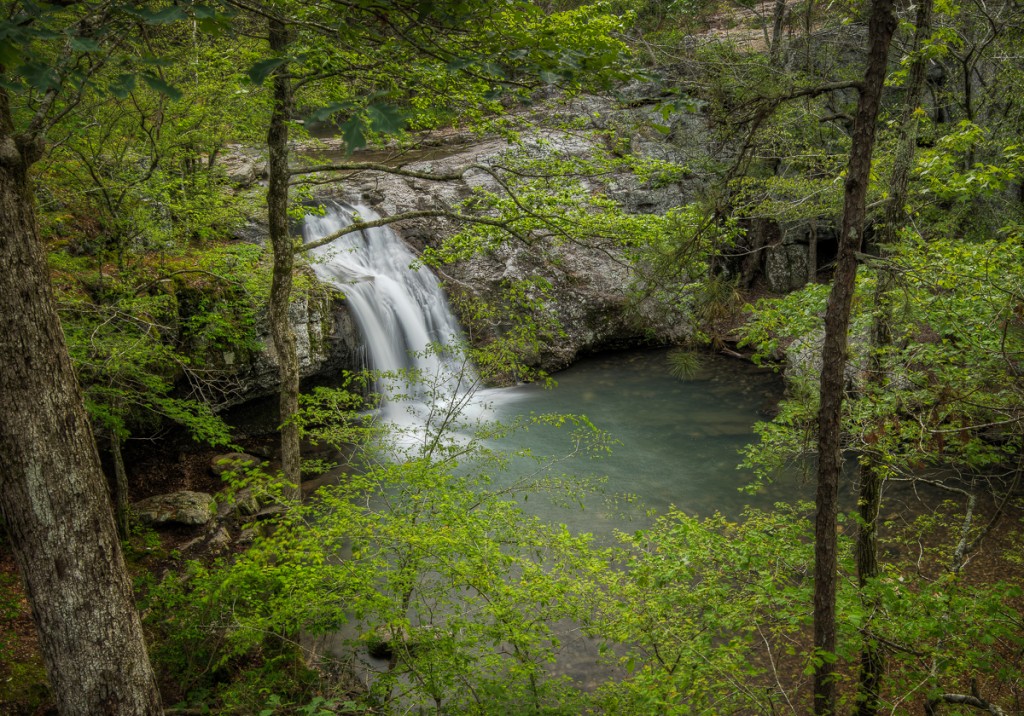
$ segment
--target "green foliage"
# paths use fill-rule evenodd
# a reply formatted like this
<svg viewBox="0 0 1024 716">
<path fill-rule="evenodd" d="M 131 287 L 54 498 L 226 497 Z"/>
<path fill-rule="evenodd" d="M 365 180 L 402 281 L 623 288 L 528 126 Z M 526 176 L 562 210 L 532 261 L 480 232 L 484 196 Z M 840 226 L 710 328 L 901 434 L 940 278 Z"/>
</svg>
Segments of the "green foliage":
<svg viewBox="0 0 1024 716">
<path fill-rule="evenodd" d="M 560 640 L 554 625 L 561 619 L 584 620 L 598 599 L 593 579 L 604 567 L 588 536 L 575 536 L 523 514 L 514 497 L 573 484 L 555 472 L 556 458 L 519 452 L 517 458 L 537 461 L 535 474 L 510 485 L 492 486 L 491 478 L 510 458 L 487 445 L 510 432 L 545 425 L 572 426 L 572 450 L 605 450 L 607 439 L 584 419 L 570 416 L 534 416 L 512 426 L 476 424 L 460 416 L 465 397 L 445 384 L 427 385 L 431 410 L 422 428 L 389 435 L 351 410 L 359 403 L 353 392 L 320 390 L 306 401 L 301 420 L 308 437 L 340 446 L 359 441 L 355 470 L 304 505 L 296 504 L 232 563 L 209 568 L 193 563 L 186 579 L 169 578 L 152 592 L 153 625 L 163 636 L 156 656 L 189 687 L 212 687 L 211 672 L 227 671 L 235 682 L 249 663 L 265 663 L 268 676 L 281 672 L 270 664 L 279 643 L 300 632 L 310 637 L 335 632 L 349 624 L 348 649 L 357 654 L 370 643 L 386 642 L 390 663 L 375 675 L 367 699 L 382 707 L 418 708 L 440 704 L 457 713 L 505 713 L 525 699 L 535 709 L 559 708 L 564 689 L 545 669 L 557 652 Z M 267 476 L 254 472 L 241 484 L 267 485 Z M 399 461 L 381 459 L 380 451 L 402 457 Z"/>
<path fill-rule="evenodd" d="M 24 601 L 24 592 L 17 573 L 1 572 L 0 577 L 0 708 L 12 712 L 30 712 L 42 707 L 49 696 L 49 687 L 46 671 L 31 639 L 19 629 L 15 629 L 16 619 L 28 620 L 28 608 Z M 5 540 L 0 540 L 0 548 L 6 549 Z"/>
<path fill-rule="evenodd" d="M 7 629 L 7 624 L 18 615 L 20 598 L 15 590 L 17 579 L 13 576 L 5 573 L 0 575 L 0 622 L 4 627 L 0 632 L 0 661 L 5 662 L 11 658 L 12 639 Z"/>
<path fill-rule="evenodd" d="M 783 349 L 795 339 L 812 334 L 822 329 L 825 306 L 830 289 L 828 285 L 810 284 L 803 288 L 779 298 L 764 299 L 746 309 L 752 314 L 750 320 L 744 324 L 740 345 L 754 348 L 753 360 L 759 364 L 781 360 Z"/>
<path fill-rule="evenodd" d="M 102 429 L 124 437 L 138 430 L 155 427 L 154 419 L 167 419 L 185 426 L 197 440 L 221 446 L 230 442 L 225 424 L 211 412 L 218 389 L 215 375 L 208 377 L 205 363 L 219 351 L 237 351 L 241 355 L 255 349 L 254 327 L 256 305 L 267 290 L 267 279 L 258 246 L 222 246 L 209 251 L 169 257 L 158 263 L 142 262 L 123 271 L 101 266 L 92 271 L 91 261 L 61 253 L 50 254 L 65 334 L 90 414 Z M 188 382 L 194 394 L 183 397 L 173 391 L 177 381 Z"/>
<path fill-rule="evenodd" d="M 668 354 L 668 360 L 670 373 L 681 380 L 690 380 L 699 372 L 701 365 L 700 355 L 693 351 L 683 350 L 674 350 Z"/>
<path fill-rule="evenodd" d="M 858 594 L 852 572 L 852 540 L 840 538 L 839 650 L 836 655 L 813 655 L 808 644 L 813 565 L 812 505 L 778 506 L 772 512 L 748 511 L 737 524 L 717 516 L 701 520 L 675 511 L 661 518 L 650 530 L 623 536 L 615 567 L 604 573 L 606 597 L 590 629 L 606 642 L 601 651 L 627 671 L 623 681 L 603 684 L 595 701 L 605 712 L 689 714 L 710 712 L 771 712 L 785 709 L 801 713 L 810 709 L 805 681 L 815 659 L 830 658 L 852 672 L 863 639 L 881 643 L 886 653 L 888 682 L 882 698 L 886 708 L 896 708 L 921 688 L 930 693 L 963 689 L 972 676 L 993 677 L 1010 693 L 1019 692 L 1024 680 L 1018 649 L 1022 639 L 1015 605 L 1021 589 L 1008 583 L 976 584 L 923 566 L 915 551 L 906 562 L 897 561 Z M 928 544 L 941 544 L 951 536 L 928 515 L 914 537 Z M 888 543 L 894 551 L 904 548 L 910 535 L 897 532 Z M 961 523 L 962 515 L 945 513 L 949 526 Z"/>
<path fill-rule="evenodd" d="M 625 667 L 629 675 L 620 683 L 604 685 L 598 701 L 608 712 L 635 713 L 771 712 L 773 708 L 795 697 L 800 682 L 781 684 L 775 674 L 799 672 L 808 657 L 800 637 L 809 624 L 813 550 L 808 521 L 803 517 L 807 504 L 791 510 L 780 504 L 773 513 L 748 512 L 740 523 L 731 523 L 719 516 L 701 520 L 676 511 L 660 518 L 652 529 L 621 537 L 617 568 L 605 573 L 607 599 L 594 631 L 620 647 L 607 653 Z"/>
<path fill-rule="evenodd" d="M 630 282 L 630 298 L 645 311 L 692 312 L 697 303 L 711 321 L 722 317 L 730 292 L 720 291 L 721 303 L 709 298 L 714 288 L 724 288 L 728 283 L 702 282 L 697 276 L 708 268 L 715 254 L 739 233 L 734 221 L 718 226 L 708 220 L 699 204 L 678 208 L 663 215 L 629 214 L 606 193 L 615 181 L 644 181 L 649 187 L 676 180 L 682 167 L 619 150 L 615 132 L 582 132 L 572 127 L 561 129 L 555 139 L 519 140 L 485 170 L 492 180 L 477 186 L 459 208 L 461 215 L 480 218 L 467 220 L 462 231 L 423 251 L 422 261 L 435 267 L 483 256 L 507 262 L 514 255 L 518 265 L 538 266 L 538 271 L 511 271 L 494 296 L 456 295 L 454 300 L 473 344 L 487 343 L 487 349 L 479 358 L 486 372 L 490 364 L 502 369 L 498 379 L 522 379 L 544 346 L 557 342 L 564 333 L 552 309 L 549 294 L 556 282 L 569 288 L 587 279 L 585 263 L 573 260 L 576 252 L 601 253 L 622 266 Z M 582 141 L 593 147 L 584 155 L 574 148 Z M 695 278 L 677 285 L 679 276 Z"/>
<path fill-rule="evenodd" d="M 864 378 L 867 358 L 863 350 L 854 350 L 853 372 L 860 384 L 860 394 L 848 403 L 846 426 L 849 446 L 870 454 L 893 475 L 929 465 L 957 464 L 971 471 L 994 469 L 1013 456 L 1021 438 L 1013 416 L 1021 397 L 1016 376 L 1016 357 L 1024 347 L 1018 309 L 1024 294 L 1020 243 L 1015 239 L 968 242 L 907 234 L 887 259 L 889 271 L 896 271 L 898 284 L 892 319 L 893 344 L 878 356 L 886 379 L 880 384 L 868 384 Z M 754 319 L 745 326 L 745 342 L 756 347 L 758 359 L 779 359 L 783 347 L 796 339 L 798 347 L 818 334 L 827 287 L 813 285 L 782 298 L 765 300 L 756 305 Z M 800 391 L 796 382 L 773 424 L 760 425 L 761 443 L 750 450 L 750 456 L 769 471 L 791 457 L 802 454 L 813 445 L 816 386 Z M 860 275 L 852 333 L 864 340 L 873 310 L 874 273 L 869 270 Z"/>
</svg>

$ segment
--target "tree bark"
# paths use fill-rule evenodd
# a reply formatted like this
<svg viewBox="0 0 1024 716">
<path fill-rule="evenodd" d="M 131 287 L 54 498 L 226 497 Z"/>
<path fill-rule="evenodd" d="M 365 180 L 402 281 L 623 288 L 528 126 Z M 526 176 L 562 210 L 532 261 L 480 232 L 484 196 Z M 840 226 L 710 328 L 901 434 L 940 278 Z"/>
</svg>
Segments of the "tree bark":
<svg viewBox="0 0 1024 716">
<path fill-rule="evenodd" d="M 880 257 L 884 259 L 898 232 L 906 223 L 906 204 L 910 173 L 915 155 L 918 123 L 916 111 L 920 102 L 925 82 L 925 63 L 919 52 L 930 32 L 932 0 L 921 0 L 917 7 L 915 32 L 911 47 L 912 57 L 894 164 L 889 184 L 889 199 L 886 205 L 884 220 L 878 234 Z M 858 502 L 859 520 L 856 557 L 859 587 L 863 588 L 879 575 L 877 540 L 878 536 L 877 518 L 880 513 L 885 467 L 870 451 L 861 466 Z M 885 390 L 886 370 L 883 353 L 892 343 L 892 302 L 890 294 L 895 277 L 884 261 L 879 266 L 874 298 L 875 306 L 871 333 L 872 353 L 868 380 L 873 391 L 880 393 Z M 880 692 L 885 666 L 883 654 L 877 643 L 866 637 L 862 647 L 858 689 L 858 716 L 876 716 L 880 707 Z M 878 431 L 884 431 L 884 418 L 879 420 Z"/>
<path fill-rule="evenodd" d="M 270 238 L 274 259 L 269 311 L 272 337 L 278 361 L 280 384 L 279 408 L 282 472 L 287 483 L 292 486 L 292 495 L 297 497 L 301 479 L 300 438 L 295 419 L 298 410 L 299 370 L 295 335 L 289 320 L 289 312 L 293 282 L 294 254 L 293 240 L 289 230 L 288 201 L 289 168 L 288 125 L 292 104 L 292 95 L 288 67 L 286 63 L 275 70 L 272 81 L 274 100 L 267 138 L 269 154 L 267 200 Z M 271 53 L 280 56 L 285 53 L 290 42 L 287 28 L 282 22 L 270 19 L 268 36 Z"/>
<path fill-rule="evenodd" d="M 808 261 L 807 284 L 815 283 L 817 278 L 818 248 L 818 230 L 816 217 L 811 217 L 810 224 L 808 247 Z"/>
<path fill-rule="evenodd" d="M 127 538 L 130 526 L 130 511 L 129 492 L 127 475 L 124 463 L 121 439 L 113 429 L 110 437 L 111 455 L 114 465 L 113 501 L 116 524 L 119 536 L 123 539 Z"/>
<path fill-rule="evenodd" d="M 856 253 L 860 250 L 865 222 L 866 200 L 877 117 L 885 78 L 889 46 L 896 24 L 892 0 L 873 0 L 869 22 L 867 66 L 854 124 L 852 145 L 844 190 L 844 210 L 835 272 L 826 312 L 820 392 L 815 538 L 814 648 L 818 657 L 813 675 L 814 711 L 819 716 L 835 714 L 837 693 L 834 660 L 836 652 L 836 601 L 838 483 L 842 465 L 841 442 L 842 409 L 849 323 L 857 269 Z"/>
<path fill-rule="evenodd" d="M 786 0 L 775 0 L 773 12 L 773 24 L 770 47 L 770 57 L 773 65 L 777 66 L 780 65 L 784 22 L 787 6 Z"/>
<path fill-rule="evenodd" d="M 15 134 L 7 94 L 0 89 L 0 364 L 0 395 L 4 396 L 0 419 L 0 512 L 10 536 L 15 558 L 25 580 L 43 656 L 59 712 L 65 716 L 161 714 L 160 701 L 113 518 L 108 491 L 84 405 L 55 309 L 47 266 L 40 242 L 28 169 L 41 154 L 40 138 Z"/>
</svg>

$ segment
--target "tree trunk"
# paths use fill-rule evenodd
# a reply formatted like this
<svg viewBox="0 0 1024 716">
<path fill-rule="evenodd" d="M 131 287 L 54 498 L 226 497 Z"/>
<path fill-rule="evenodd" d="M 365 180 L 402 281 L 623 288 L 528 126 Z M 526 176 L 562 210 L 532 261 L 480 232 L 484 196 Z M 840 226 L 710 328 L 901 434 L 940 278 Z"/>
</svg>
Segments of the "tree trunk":
<svg viewBox="0 0 1024 716">
<path fill-rule="evenodd" d="M 784 23 L 787 6 L 786 0 L 775 0 L 773 12 L 773 24 L 770 48 L 770 56 L 772 64 L 777 67 L 780 64 Z"/>
<path fill-rule="evenodd" d="M 0 91 L 0 384 L 4 410 L 0 411 L 0 508 L 32 605 L 33 617 L 58 710 L 64 716 L 141 715 L 162 713 L 160 703 L 113 518 L 106 483 L 54 304 L 47 266 L 38 233 L 28 169 L 41 154 L 41 140 L 15 135 L 6 92 Z"/>
<path fill-rule="evenodd" d="M 113 494 L 114 512 L 119 536 L 123 539 L 127 538 L 129 529 L 130 507 L 127 475 L 124 463 L 121 440 L 115 431 L 111 431 L 111 450 L 114 467 L 114 478 Z"/>
<path fill-rule="evenodd" d="M 873 0 L 869 25 L 867 65 L 853 129 L 853 139 L 844 191 L 844 210 L 835 273 L 826 313 L 820 391 L 815 539 L 814 648 L 819 657 L 814 670 L 814 712 L 819 716 L 836 713 L 836 677 L 833 658 L 836 653 L 836 625 L 837 517 L 838 483 L 842 465 L 841 442 L 842 408 L 849 322 L 857 269 L 856 253 L 860 250 L 864 228 L 866 200 L 877 118 L 886 72 L 888 49 L 896 24 L 892 0 Z"/>
<path fill-rule="evenodd" d="M 910 175 L 916 153 L 919 123 L 917 112 L 922 99 L 926 82 L 926 63 L 920 52 L 930 34 L 933 0 L 923 0 L 918 4 L 915 19 L 916 27 L 911 49 L 912 58 L 907 81 L 905 102 L 901 115 L 900 133 L 889 184 L 889 198 L 886 204 L 883 223 L 877 241 L 882 248 L 894 242 L 897 232 L 907 223 L 906 206 Z"/>
<path fill-rule="evenodd" d="M 877 521 L 880 510 L 883 479 L 882 465 L 874 464 L 861 466 L 858 500 L 859 524 L 856 551 L 858 585 L 862 590 L 872 580 L 879 576 L 877 541 L 878 534 Z M 857 716 L 874 716 L 880 707 L 879 696 L 885 665 L 883 655 L 876 641 L 865 634 L 861 652 L 861 660 L 858 679 Z"/>
<path fill-rule="evenodd" d="M 299 370 L 295 335 L 289 320 L 294 264 L 294 245 L 289 229 L 288 206 L 289 157 L 287 124 L 291 112 L 292 98 L 288 68 L 286 64 L 278 68 L 273 75 L 274 102 L 268 133 L 269 160 L 268 165 L 269 184 L 267 198 L 270 237 L 274 258 L 269 314 L 273 341 L 278 360 L 280 383 L 279 403 L 282 469 L 286 482 L 293 487 L 292 494 L 297 497 L 301 478 L 299 430 L 294 420 L 298 410 Z M 275 20 L 269 20 L 269 41 L 271 52 L 278 56 L 283 55 L 289 46 L 288 30 L 284 24 Z"/>
<path fill-rule="evenodd" d="M 906 221 L 906 204 L 910 173 L 915 155 L 918 123 L 916 111 L 921 99 L 925 82 L 925 63 L 919 52 L 930 32 L 932 0 L 921 0 L 917 8 L 915 32 L 911 47 L 912 58 L 893 169 L 889 184 L 889 199 L 885 208 L 885 217 L 878 234 L 879 253 L 883 260 L 879 266 L 874 298 L 875 306 L 871 334 L 871 363 L 868 378 L 872 390 L 880 394 L 885 390 L 886 370 L 883 353 L 892 343 L 892 301 L 890 293 L 894 282 L 893 273 L 884 261 L 889 248 Z M 877 519 L 880 512 L 885 468 L 873 454 L 867 453 L 861 466 L 858 502 L 859 520 L 856 557 L 859 587 L 863 588 L 879 575 L 877 547 L 878 531 Z M 858 716 L 875 716 L 879 710 L 880 689 L 885 667 L 883 655 L 876 642 L 866 637 L 862 649 L 858 688 Z M 880 419 L 877 430 L 884 431 L 884 419 Z"/>
<path fill-rule="evenodd" d="M 818 247 L 818 241 L 817 218 L 813 216 L 810 220 L 810 224 L 808 248 L 808 264 L 807 283 L 811 284 L 815 283 L 817 279 Z"/>
</svg>

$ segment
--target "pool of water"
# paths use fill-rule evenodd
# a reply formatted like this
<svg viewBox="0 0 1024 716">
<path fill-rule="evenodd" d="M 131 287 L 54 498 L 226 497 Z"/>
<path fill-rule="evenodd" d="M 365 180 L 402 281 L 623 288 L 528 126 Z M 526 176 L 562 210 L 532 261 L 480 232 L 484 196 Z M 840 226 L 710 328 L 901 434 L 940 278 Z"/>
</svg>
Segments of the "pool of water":
<svg viewBox="0 0 1024 716">
<path fill-rule="evenodd" d="M 617 529 L 629 531 L 649 524 L 652 515 L 676 507 L 691 514 L 710 515 L 717 511 L 735 519 L 746 506 L 770 507 L 774 502 L 813 498 L 813 487 L 797 468 L 782 475 L 753 495 L 743 489 L 754 480 L 751 471 L 738 469 L 742 447 L 758 440 L 753 428 L 757 421 L 767 419 L 783 394 L 782 380 L 777 374 L 736 359 L 712 355 L 704 356 L 699 371 L 689 379 L 680 379 L 671 374 L 664 349 L 591 357 L 556 375 L 557 387 L 547 389 L 539 385 L 523 385 L 493 394 L 493 414 L 501 421 L 532 413 L 580 413 L 619 442 L 610 455 L 599 460 L 576 456 L 558 465 L 559 472 L 606 477 L 602 493 L 588 499 L 582 512 L 531 499 L 523 507 L 544 519 L 603 536 Z M 569 444 L 566 429 L 543 428 L 510 438 L 506 446 L 528 447 L 538 454 L 557 456 L 565 453 Z M 522 464 L 508 476 L 498 476 L 497 484 L 514 479 L 530 466 Z M 636 498 L 633 504 L 609 498 L 626 493 Z"/>
</svg>

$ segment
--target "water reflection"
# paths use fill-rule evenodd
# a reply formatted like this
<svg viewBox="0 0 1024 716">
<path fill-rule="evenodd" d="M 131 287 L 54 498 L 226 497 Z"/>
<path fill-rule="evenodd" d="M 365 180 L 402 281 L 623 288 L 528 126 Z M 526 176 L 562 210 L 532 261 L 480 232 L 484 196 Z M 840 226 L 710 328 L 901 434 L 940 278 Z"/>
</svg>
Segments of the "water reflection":
<svg viewBox="0 0 1024 716">
<path fill-rule="evenodd" d="M 717 511 L 736 519 L 747 505 L 765 508 L 780 500 L 813 499 L 813 488 L 797 470 L 781 476 L 754 496 L 740 490 L 754 480 L 752 472 L 738 469 L 741 448 L 757 439 L 753 430 L 754 422 L 767 419 L 784 392 L 780 376 L 736 359 L 707 355 L 694 378 L 682 381 L 669 373 L 665 350 L 604 355 L 588 359 L 555 376 L 558 384 L 554 390 L 531 384 L 513 388 L 495 401 L 494 410 L 497 419 L 507 420 L 531 413 L 581 413 L 620 442 L 610 456 L 598 461 L 582 457 L 573 458 L 560 466 L 566 473 L 607 475 L 606 494 L 632 493 L 639 504 L 625 511 L 599 496 L 589 499 L 583 512 L 530 501 L 523 504 L 528 511 L 543 518 L 598 535 L 617 529 L 632 530 L 650 523 L 647 510 L 661 514 L 674 506 L 693 514 L 709 515 Z M 566 435 L 556 428 L 544 428 L 515 436 L 506 446 L 529 447 L 537 454 L 559 455 L 566 450 Z M 497 478 L 511 481 L 515 475 Z"/>
</svg>

